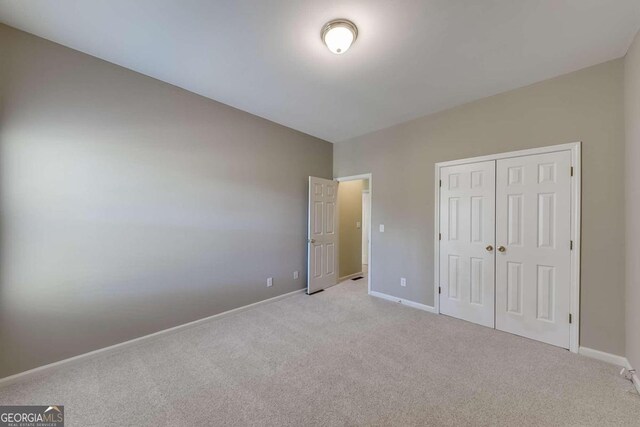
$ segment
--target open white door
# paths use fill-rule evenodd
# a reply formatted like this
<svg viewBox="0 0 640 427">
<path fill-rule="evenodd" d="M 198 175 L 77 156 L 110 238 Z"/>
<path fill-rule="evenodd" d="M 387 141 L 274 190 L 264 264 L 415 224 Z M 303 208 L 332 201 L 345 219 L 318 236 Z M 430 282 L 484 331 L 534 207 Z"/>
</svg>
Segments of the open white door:
<svg viewBox="0 0 640 427">
<path fill-rule="evenodd" d="M 325 288 L 336 284 L 337 277 L 336 264 L 337 253 L 336 204 L 338 182 L 315 177 L 309 177 L 308 248 L 307 294 L 311 294 L 320 291 Z"/>
</svg>

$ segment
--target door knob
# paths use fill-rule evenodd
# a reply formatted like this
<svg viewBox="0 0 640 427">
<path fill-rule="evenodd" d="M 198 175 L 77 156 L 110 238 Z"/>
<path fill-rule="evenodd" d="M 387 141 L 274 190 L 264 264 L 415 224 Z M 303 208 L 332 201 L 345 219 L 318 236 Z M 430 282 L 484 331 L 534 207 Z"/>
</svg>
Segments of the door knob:
<svg viewBox="0 0 640 427">
<path fill-rule="evenodd" d="M 499 246 L 498 249 L 499 252 L 503 252 L 503 254 L 506 250 L 507 249 L 503 246 Z"/>
<path fill-rule="evenodd" d="M 486 248 L 486 250 L 490 252 L 493 251 L 493 247 L 492 245 L 488 245 Z"/>
<path fill-rule="evenodd" d="M 308 242 L 313 244 L 314 243 L 317 241 L 314 239 L 308 239 Z"/>
</svg>

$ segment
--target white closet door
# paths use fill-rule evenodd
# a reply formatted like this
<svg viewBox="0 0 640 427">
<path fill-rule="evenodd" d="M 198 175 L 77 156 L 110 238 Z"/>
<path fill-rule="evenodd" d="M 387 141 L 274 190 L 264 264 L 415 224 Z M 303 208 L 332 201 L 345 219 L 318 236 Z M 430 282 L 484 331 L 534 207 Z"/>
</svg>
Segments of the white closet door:
<svg viewBox="0 0 640 427">
<path fill-rule="evenodd" d="M 483 162 L 442 168 L 440 174 L 441 181 L 440 198 L 440 312 L 455 317 L 490 327 L 494 327 L 494 292 L 495 288 L 494 269 L 495 207 L 495 161 Z"/>
<path fill-rule="evenodd" d="M 569 348 L 570 340 L 569 312 L 570 306 L 570 179 L 571 156 L 569 151 L 512 158 L 497 161 L 496 204 L 496 293 L 496 328 L 505 331 L 565 348 Z"/>
</svg>

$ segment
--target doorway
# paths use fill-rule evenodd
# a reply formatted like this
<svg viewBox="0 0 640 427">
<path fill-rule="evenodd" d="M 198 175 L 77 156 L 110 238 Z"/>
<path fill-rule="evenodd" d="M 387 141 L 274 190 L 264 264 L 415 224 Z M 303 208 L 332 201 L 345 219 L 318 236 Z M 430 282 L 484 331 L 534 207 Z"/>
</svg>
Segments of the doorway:
<svg viewBox="0 0 640 427">
<path fill-rule="evenodd" d="M 368 214 L 368 207 L 364 203 L 370 199 L 364 195 L 369 195 L 369 179 L 355 179 L 353 180 L 343 180 L 339 182 L 338 190 L 338 266 L 339 276 L 337 282 L 341 283 L 347 280 L 358 280 L 367 276 L 368 262 L 368 249 L 369 231 L 367 218 Z"/>
<path fill-rule="evenodd" d="M 312 294 L 344 281 L 355 279 L 367 281 L 367 292 L 371 290 L 371 221 L 372 179 L 371 173 L 337 178 L 333 180 L 311 177 L 309 182 L 308 251 L 307 293 Z"/>
<path fill-rule="evenodd" d="M 436 164 L 436 188 L 435 303 L 440 313 L 565 348 L 578 352 L 579 306 L 580 204 L 580 143 L 574 143 Z"/>
</svg>

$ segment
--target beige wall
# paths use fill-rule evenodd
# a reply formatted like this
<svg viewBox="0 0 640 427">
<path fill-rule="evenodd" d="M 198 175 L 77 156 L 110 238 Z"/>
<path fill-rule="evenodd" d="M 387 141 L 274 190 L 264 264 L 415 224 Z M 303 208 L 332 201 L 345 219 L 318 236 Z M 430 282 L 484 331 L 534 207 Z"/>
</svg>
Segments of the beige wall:
<svg viewBox="0 0 640 427">
<path fill-rule="evenodd" d="M 623 60 L 615 60 L 561 77 L 478 101 L 447 111 L 408 122 L 338 144 L 334 148 L 334 176 L 343 176 L 372 172 L 376 192 L 372 200 L 372 290 L 433 306 L 434 163 L 442 161 L 577 141 L 583 141 L 583 159 L 581 345 L 620 355 L 625 353 L 624 299 L 624 171 Z M 407 287 L 399 287 L 400 277 L 407 277 Z M 377 226 L 385 223 L 385 233 L 380 233 Z"/>
<path fill-rule="evenodd" d="M 625 58 L 625 107 L 626 141 L 626 224 L 627 228 L 626 251 L 627 260 L 626 279 L 626 345 L 627 357 L 631 364 L 636 370 L 640 370 L 640 33 L 638 33 Z"/>
<path fill-rule="evenodd" d="M 339 218 L 339 276 L 343 277 L 362 272 L 362 227 L 358 228 L 356 222 L 362 223 L 362 202 L 363 180 L 357 180 L 353 181 L 347 181 L 339 183 L 338 196 Z"/>
<path fill-rule="evenodd" d="M 0 24 L 0 324 L 0 377 L 144 335 L 305 287 L 306 279 L 306 231 L 308 175 L 332 178 L 332 144 L 295 131 L 125 69 L 10 28 Z M 266 288 L 266 277 L 274 277 L 273 288 Z M 300 279 L 292 280 L 294 270 L 300 271 Z"/>
</svg>

